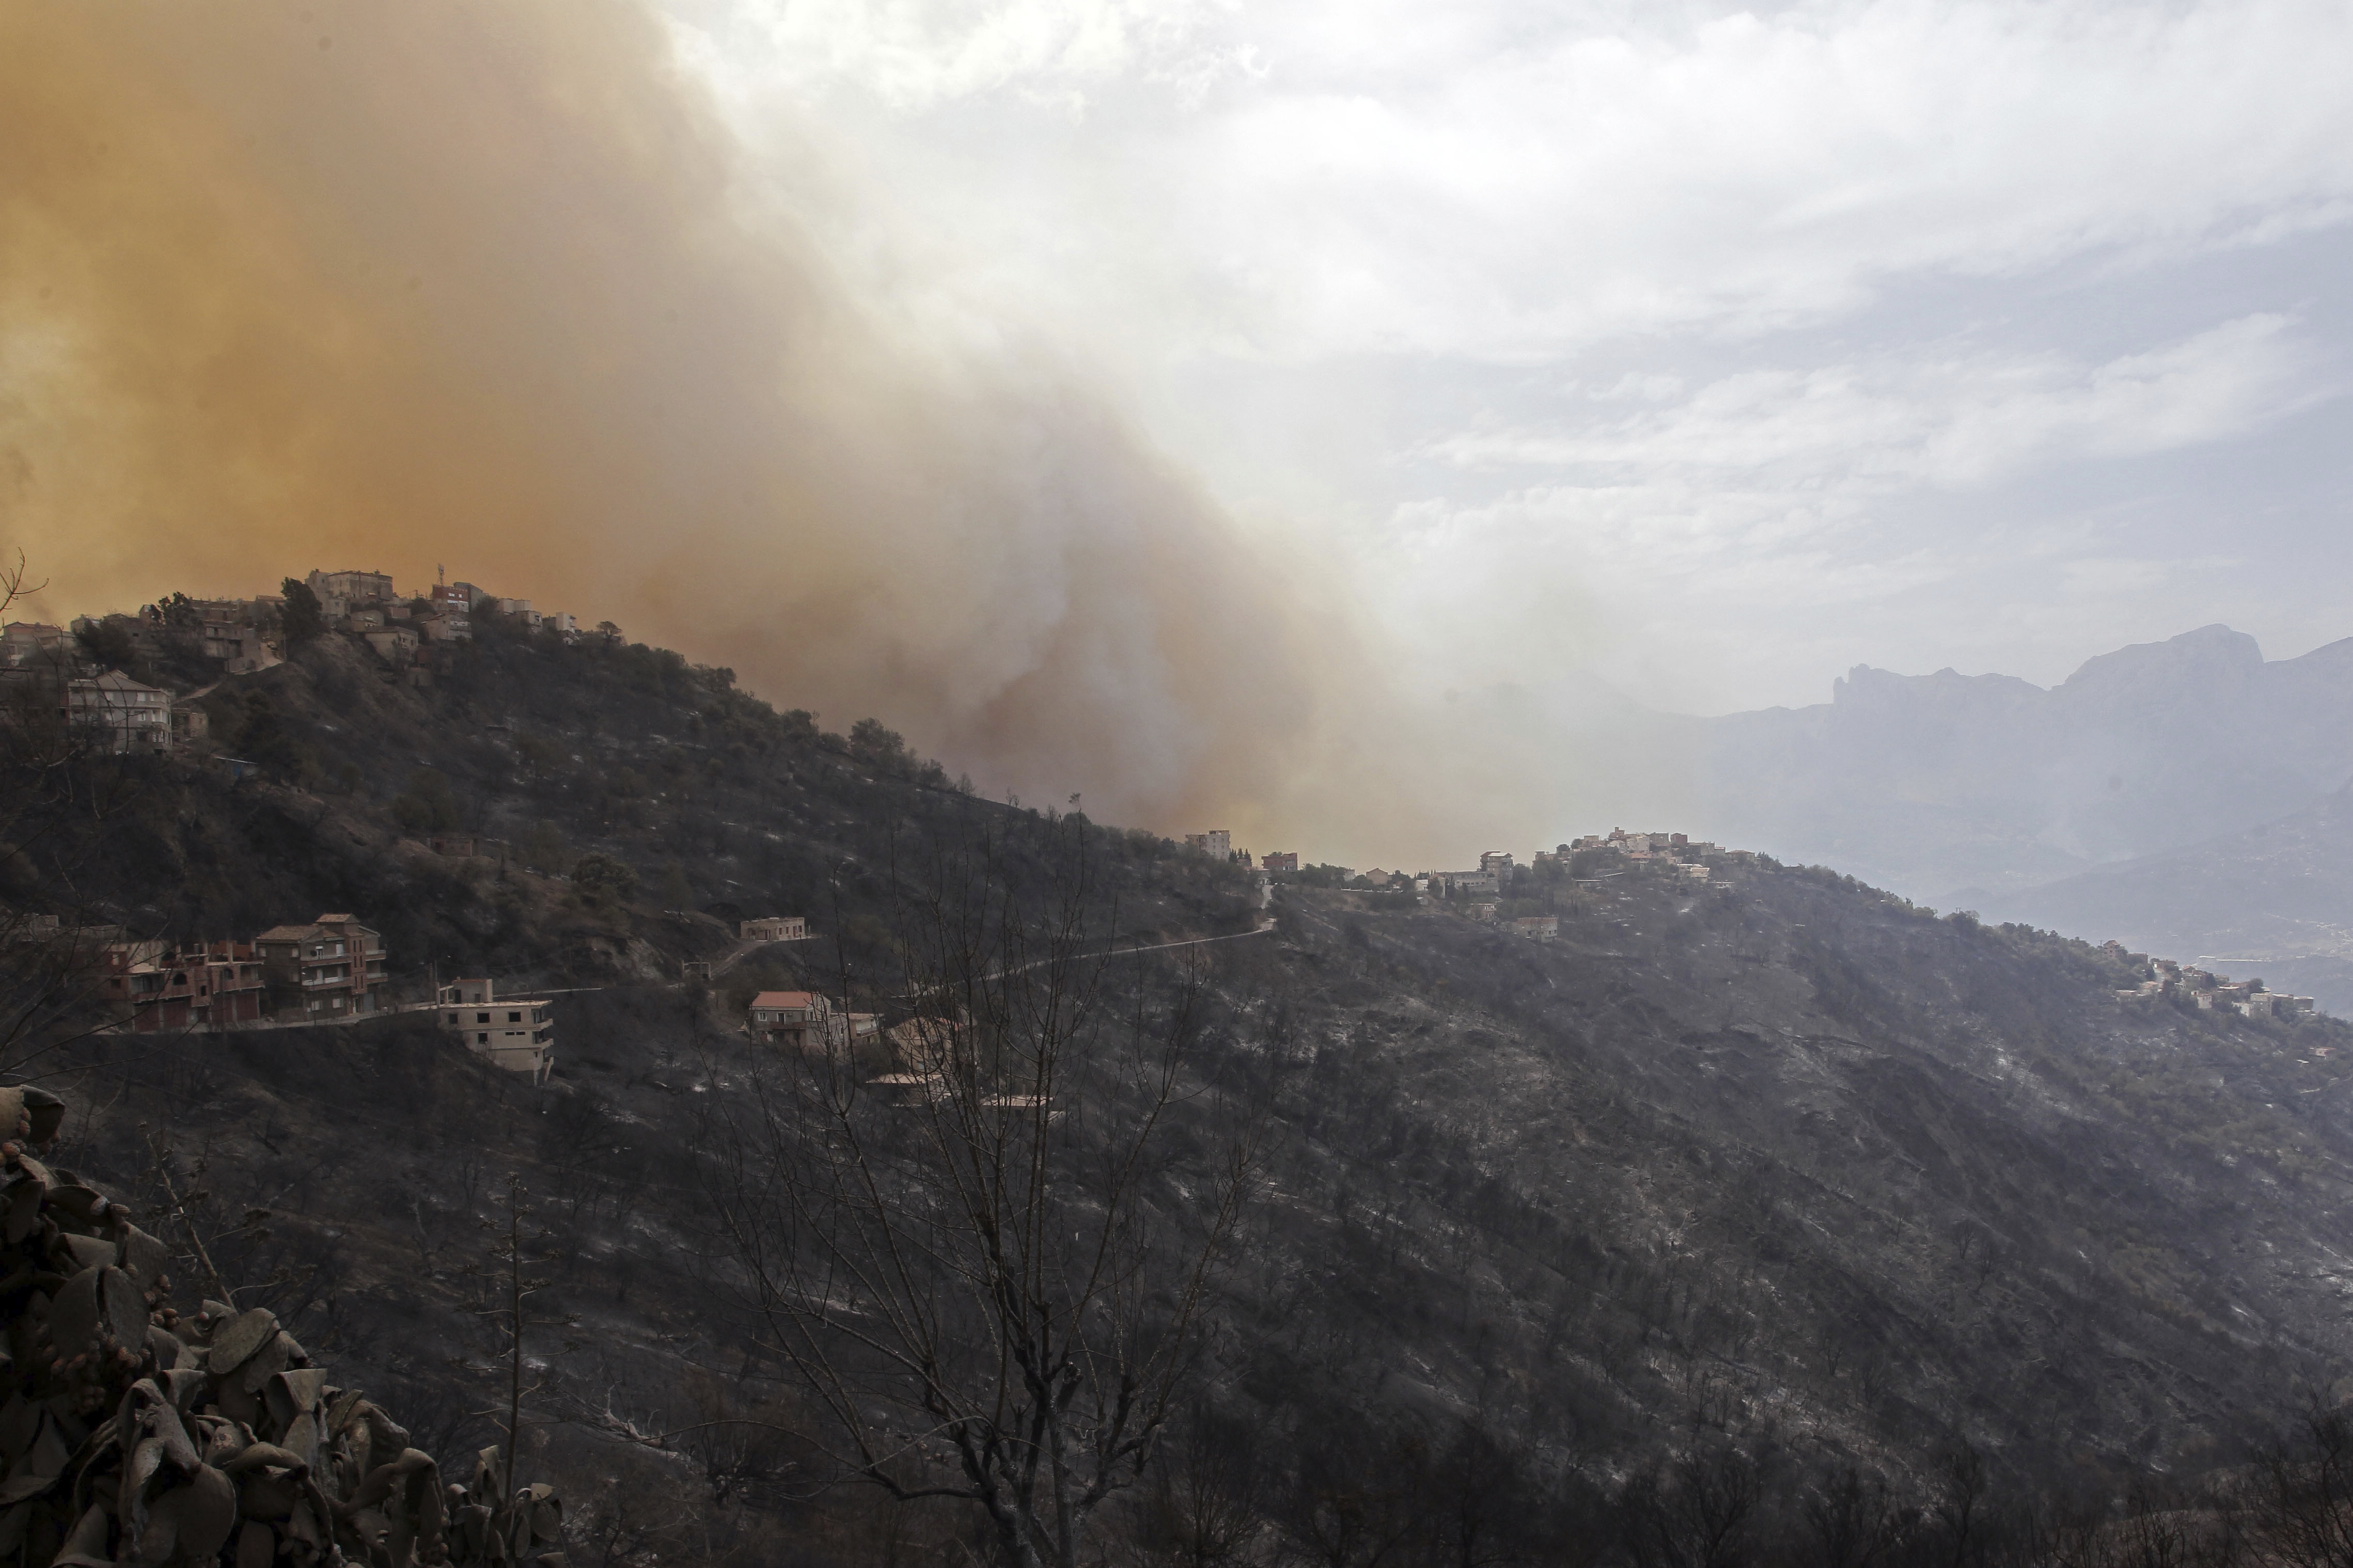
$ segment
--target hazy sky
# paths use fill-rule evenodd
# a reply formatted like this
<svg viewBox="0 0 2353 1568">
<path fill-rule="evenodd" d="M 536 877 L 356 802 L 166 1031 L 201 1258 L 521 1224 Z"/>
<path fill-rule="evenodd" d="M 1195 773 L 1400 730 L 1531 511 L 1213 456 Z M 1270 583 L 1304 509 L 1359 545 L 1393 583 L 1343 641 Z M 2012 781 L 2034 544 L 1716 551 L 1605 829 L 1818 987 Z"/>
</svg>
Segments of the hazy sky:
<svg viewBox="0 0 2353 1568">
<path fill-rule="evenodd" d="M 1208 826 L 1355 865 L 1434 865 L 1673 809 L 1689 762 L 1607 724 L 1611 690 L 1673 712 L 1819 701 L 1851 664 L 2060 678 L 2088 655 L 2224 620 L 2285 657 L 2353 631 L 2346 427 L 2353 195 L 2353 7 L 2335 4 L 1828 4 L 1758 13 L 1625 5 L 843 0 L 114 0 L 0 7 L 0 539 L 52 582 L 35 614 L 129 608 L 171 590 L 251 593 L 314 563 L 468 577 L 737 669 L 752 690 L 838 725 L 874 713 L 980 785 L 1169 832 Z"/>
<path fill-rule="evenodd" d="M 1846 665 L 2002 670 L 2050 682 L 2090 654 L 2219 620 L 2255 634 L 2275 658 L 2353 632 L 2347 390 L 2353 231 L 2353 9 L 2339 3 L 1805 5 L 1766 10 L 1599 4 L 1187 4 L 1180 0 L 1008 0 L 1001 4 L 677 0 L 670 9 L 690 69 L 714 83 L 779 200 L 813 214 L 836 261 L 881 309 L 960 343 L 1039 345 L 1123 406 L 1240 517 L 1408 639 L 1433 688 L 1515 682 L 1539 694 L 1595 674 L 1646 702 L 1692 712 L 1820 700 Z"/>
</svg>

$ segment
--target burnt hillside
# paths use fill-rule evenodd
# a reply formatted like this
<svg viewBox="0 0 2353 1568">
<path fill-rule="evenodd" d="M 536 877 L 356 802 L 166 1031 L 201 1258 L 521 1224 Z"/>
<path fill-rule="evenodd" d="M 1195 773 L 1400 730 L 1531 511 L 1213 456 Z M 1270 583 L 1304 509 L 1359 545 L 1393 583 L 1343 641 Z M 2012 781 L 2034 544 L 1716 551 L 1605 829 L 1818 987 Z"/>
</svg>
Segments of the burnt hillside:
<svg viewBox="0 0 2353 1568">
<path fill-rule="evenodd" d="M 1605 1549 L 1626 1479 L 1674 1453 L 1768 1454 L 1790 1499 L 1848 1463 L 1923 1498 L 1955 1452 L 1978 1453 L 2009 1487 L 2115 1489 L 2145 1466 L 2186 1474 L 2240 1458 L 2304 1391 L 2344 1376 L 2346 1268 L 2330 1244 L 2353 1183 L 2347 1026 L 2329 1019 L 2248 1019 L 2117 1000 L 2125 973 L 2085 943 L 1928 913 L 1834 874 L 1765 863 L 1704 887 L 1633 876 L 1560 892 L 1560 940 L 1532 943 L 1438 908 L 1377 908 L 1368 895 L 1281 887 L 1266 934 L 1118 961 L 1121 994 L 1155 1009 L 1189 961 L 1208 986 L 1191 1070 L 1200 1082 L 1262 1089 L 1274 1116 L 1263 1191 L 1222 1279 L 1198 1384 L 1170 1458 L 1299 1551 L 1403 1498 L 1429 1518 L 1473 1502 L 1513 1553 Z M 899 982 L 890 890 L 980 833 L 1011 884 L 1050 881 L 1057 853 L 1082 845 L 1130 942 L 1248 931 L 1258 914 L 1249 881 L 1155 839 L 973 799 L 874 733 L 858 749 L 664 654 L 492 634 L 432 689 L 389 685 L 338 638 L 203 699 L 271 774 L 236 784 L 199 763 L 118 763 L 122 806 L 97 840 L 77 842 L 64 816 L 33 849 L 76 864 L 83 896 L 181 934 L 215 933 L 343 907 L 375 917 L 404 966 L 432 960 L 593 987 L 557 999 L 558 1073 L 541 1091 L 487 1068 L 413 1016 L 331 1029 L 89 1042 L 56 1085 L 74 1108 L 61 1159 L 160 1206 L 169 1170 L 224 1260 L 308 1344 L 408 1409 L 449 1411 L 425 1436 L 450 1456 L 487 1438 L 472 1416 L 500 1376 L 479 1334 L 483 1231 L 508 1172 L 529 1185 L 553 1282 L 534 1337 L 536 1466 L 596 1508 L 627 1551 L 744 1561 L 873 1561 L 963 1531 L 942 1507 L 887 1521 L 787 1434 L 702 1424 L 748 1415 L 802 1430 L 808 1414 L 737 1305 L 709 1214 L 724 1181 L 713 1132 L 776 1071 L 740 1032 L 740 989 L 755 974 L 849 975 L 884 1007 Z M 726 918 L 804 912 L 841 942 L 754 957 L 713 987 L 676 982 L 676 959 L 724 951 Z M 1179 1229 L 1210 1128 L 1182 1120 L 1150 1201 Z M 507 848 L 458 860 L 424 847 L 437 816 Z M 577 879 L 591 856 L 628 867 L 637 885 Z"/>
<path fill-rule="evenodd" d="M 872 721 L 830 735 L 806 711 L 780 713 L 735 689 L 730 672 L 692 666 L 670 651 L 529 630 L 484 615 L 475 640 L 448 647 L 432 686 L 405 684 L 356 637 L 329 633 L 270 670 L 210 682 L 155 657 L 135 672 L 191 694 L 210 718 L 211 745 L 185 762 L 115 761 L 103 833 L 86 832 L 80 799 L 64 795 L 20 832 L 31 854 L 67 868 L 79 902 L 136 931 L 182 938 L 238 936 L 329 910 L 350 910 L 383 931 L 407 995 L 422 996 L 427 964 L 565 984 L 677 978 L 680 959 L 725 953 L 739 918 L 800 913 L 845 936 L 853 967 L 889 967 L 881 914 L 893 877 L 913 878 L 944 844 L 997 827 L 1018 808 L 973 796 Z M 1099 874 L 1131 891 L 1122 923 L 1136 940 L 1249 928 L 1255 889 L 1240 875 L 1192 858 L 1179 869 L 1157 836 L 1091 830 Z M 217 760 L 231 756 L 259 764 L 259 774 L 236 779 Z M 436 854 L 434 840 L 470 839 L 472 855 Z"/>
</svg>

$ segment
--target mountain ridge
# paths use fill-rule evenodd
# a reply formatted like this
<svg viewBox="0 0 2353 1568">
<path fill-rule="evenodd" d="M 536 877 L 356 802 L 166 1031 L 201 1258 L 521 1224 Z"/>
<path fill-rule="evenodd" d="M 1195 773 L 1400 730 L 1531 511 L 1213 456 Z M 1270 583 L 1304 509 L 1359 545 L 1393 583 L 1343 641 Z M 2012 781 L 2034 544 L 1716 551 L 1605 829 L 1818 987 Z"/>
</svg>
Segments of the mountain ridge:
<svg viewBox="0 0 2353 1568">
<path fill-rule="evenodd" d="M 2094 657 L 2047 689 L 2009 675 L 1906 677 L 1861 665 L 1836 679 L 1831 702 L 1692 721 L 1697 811 L 1714 830 L 1790 859 L 1832 863 L 1916 898 L 2001 897 L 2095 868 L 2186 846 L 2248 824 L 2284 816 L 2353 778 L 2353 637 L 2331 643 L 2291 659 L 2265 661 L 2254 638 L 2218 624 Z"/>
</svg>

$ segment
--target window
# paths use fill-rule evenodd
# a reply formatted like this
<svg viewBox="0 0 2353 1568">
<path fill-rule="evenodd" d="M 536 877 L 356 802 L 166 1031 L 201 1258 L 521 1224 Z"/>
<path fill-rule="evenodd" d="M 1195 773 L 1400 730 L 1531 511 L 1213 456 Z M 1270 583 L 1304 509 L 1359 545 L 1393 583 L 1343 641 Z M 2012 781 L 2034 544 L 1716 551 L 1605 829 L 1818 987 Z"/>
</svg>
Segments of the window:
<svg viewBox="0 0 2353 1568">
<path fill-rule="evenodd" d="M 509 1023 L 520 1023 L 523 1017 L 520 1011 L 510 1011 L 509 1016 Z"/>
<path fill-rule="evenodd" d="M 491 1020 L 489 1012 L 481 1012 L 477 1015 L 477 1024 L 489 1024 Z"/>
<path fill-rule="evenodd" d="M 487 1045 L 490 1043 L 490 1037 L 488 1033 L 478 1033 L 477 1039 L 479 1044 Z"/>
</svg>

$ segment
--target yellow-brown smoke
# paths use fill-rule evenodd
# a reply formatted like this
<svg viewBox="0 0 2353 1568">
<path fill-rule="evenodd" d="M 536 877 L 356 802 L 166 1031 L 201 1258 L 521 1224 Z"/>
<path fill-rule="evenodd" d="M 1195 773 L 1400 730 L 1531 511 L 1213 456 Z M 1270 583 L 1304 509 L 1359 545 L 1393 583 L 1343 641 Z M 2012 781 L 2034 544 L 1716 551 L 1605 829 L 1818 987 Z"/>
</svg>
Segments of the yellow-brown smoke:
<svg viewBox="0 0 2353 1568">
<path fill-rule="evenodd" d="M 307 7 L 238 0 L 26 0 L 0 8 L 0 530 L 52 583 L 51 611 L 128 606 L 171 590 L 254 593 L 312 566 L 377 568 L 420 584 L 434 568 L 736 668 L 752 689 L 836 724 L 875 712 L 987 788 L 1084 795 L 1093 815 L 1162 827 L 1224 826 L 1263 848 L 1333 804 L 1305 773 L 1352 766 L 1330 695 L 1365 678 L 1334 617 L 1309 613 L 1203 498 L 1074 376 L 1035 353 L 962 353 L 921 342 L 838 275 L 785 199 L 746 179 L 733 140 L 673 65 L 660 24 L 624 0 L 315 0 Z M 1394 793 L 1354 825 L 1356 842 L 1427 837 Z M 813 163 L 807 199 L 828 199 Z"/>
</svg>

